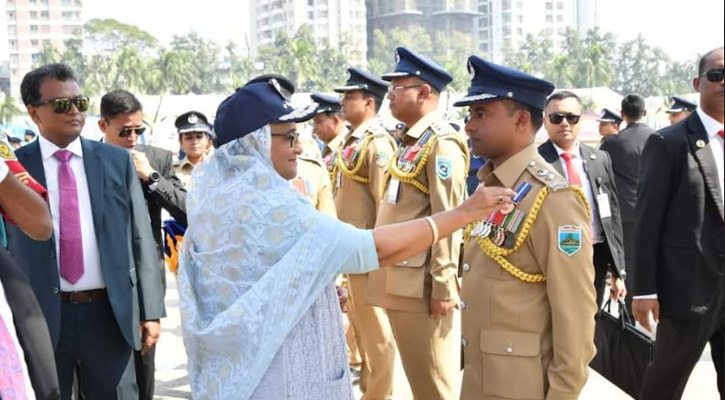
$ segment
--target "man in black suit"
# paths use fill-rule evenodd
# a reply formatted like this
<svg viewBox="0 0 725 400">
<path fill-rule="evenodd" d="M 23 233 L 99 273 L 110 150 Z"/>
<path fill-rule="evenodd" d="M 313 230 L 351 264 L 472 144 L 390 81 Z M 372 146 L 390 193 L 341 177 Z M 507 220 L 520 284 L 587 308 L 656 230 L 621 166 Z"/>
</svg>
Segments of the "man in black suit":
<svg viewBox="0 0 725 400">
<path fill-rule="evenodd" d="M 28 72 L 21 85 L 22 97 L 30 116 L 40 129 L 39 139 L 17 151 L 17 159 L 39 183 L 47 188 L 54 233 L 50 240 L 37 242 L 15 227 L 8 226 L 8 247 L 29 279 L 47 322 L 54 350 L 62 399 L 70 399 L 75 368 L 80 365 L 83 378 L 81 390 L 89 399 L 138 399 L 132 350 L 142 348 L 147 349 L 155 344 L 160 330 L 159 319 L 165 316 L 161 280 L 143 193 L 128 152 L 119 148 L 80 137 L 89 101 L 81 92 L 71 69 L 63 64 L 50 64 Z"/>
<path fill-rule="evenodd" d="M 12 347 L 6 347 L 7 343 L 0 339 L 0 348 L 3 348 L 2 357 L 5 361 L 11 361 L 14 356 L 20 363 L 18 381 L 24 388 L 26 393 L 31 393 L 38 399 L 58 399 L 60 395 L 58 380 L 51 342 L 45 319 L 28 280 L 16 262 L 4 247 L 0 245 L 0 321 L 6 328 Z M 53 226 L 46 202 L 35 190 L 46 191 L 40 186 L 19 167 L 9 144 L 0 139 L 0 200 L 0 211 L 11 221 L 17 221 L 18 227 L 30 237 L 37 240 L 48 240 L 53 232 Z M 20 351 L 12 351 L 13 347 L 22 350 L 24 357 L 20 358 Z M 0 398 L 8 388 L 0 387 Z M 26 186 L 24 182 L 33 181 L 32 185 Z M 14 164 L 15 168 L 9 168 L 8 164 Z"/>
<path fill-rule="evenodd" d="M 114 90 L 104 95 L 101 100 L 99 126 L 106 142 L 126 149 L 130 152 L 137 174 L 140 180 L 151 220 L 151 227 L 156 243 L 159 273 L 165 286 L 164 260 L 162 230 L 162 210 L 167 210 L 172 217 L 186 224 L 185 203 L 186 191 L 174 172 L 172 152 L 151 146 L 138 144 L 138 139 L 145 132 L 142 105 L 132 93 L 124 90 Z M 155 346 L 142 354 L 136 352 L 136 373 L 140 400 L 152 400 L 154 391 L 155 367 Z"/>
<path fill-rule="evenodd" d="M 706 54 L 700 61 L 694 87 L 700 94 L 700 105 L 692 115 L 679 123 L 663 129 L 648 139 L 643 154 L 636 212 L 637 222 L 635 233 L 635 281 L 633 310 L 638 321 L 649 331 L 651 313 L 658 322 L 654 359 L 645 374 L 639 399 L 680 399 L 687 381 L 705 346 L 709 341 L 718 378 L 718 387 L 721 398 L 725 398 L 724 382 L 725 376 L 725 228 L 723 213 L 723 165 L 725 157 L 723 139 L 724 102 L 725 82 L 723 77 L 724 53 L 721 47 Z"/>
<path fill-rule="evenodd" d="M 647 138 L 655 131 L 640 120 L 646 116 L 645 99 L 636 94 L 631 94 L 624 97 L 621 103 L 621 116 L 627 122 L 627 127 L 618 134 L 607 137 L 601 145 L 600 150 L 606 151 L 610 156 L 614 173 L 617 190 L 622 222 L 625 257 L 626 264 L 631 270 L 634 266 L 634 232 L 635 218 L 634 209 L 637 198 L 637 188 L 640 158 Z M 627 308 L 631 311 L 631 291 L 626 297 Z M 628 286 L 632 287 L 636 278 L 630 274 L 628 281 Z"/>
<path fill-rule="evenodd" d="M 550 139 L 538 148 L 540 155 L 573 185 L 580 186 L 588 198 L 592 213 L 591 233 L 594 246 L 595 285 L 598 304 L 602 301 L 607 271 L 611 271 L 611 297 L 616 300 L 625 296 L 626 292 L 623 280 L 625 276 L 625 264 L 621 220 L 617 192 L 610 159 L 606 153 L 579 142 L 578 137 L 581 128 L 580 119 L 583 107 L 581 100 L 576 94 L 566 91 L 561 91 L 551 95 L 547 100 L 545 114 L 545 126 Z"/>
</svg>

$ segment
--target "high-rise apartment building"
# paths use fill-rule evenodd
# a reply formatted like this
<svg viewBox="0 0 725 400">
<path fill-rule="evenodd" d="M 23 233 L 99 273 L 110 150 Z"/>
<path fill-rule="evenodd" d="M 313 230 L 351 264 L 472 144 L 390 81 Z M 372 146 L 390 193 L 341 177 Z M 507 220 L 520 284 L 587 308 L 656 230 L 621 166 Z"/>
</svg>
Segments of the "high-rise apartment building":
<svg viewBox="0 0 725 400">
<path fill-rule="evenodd" d="M 261 46 L 273 44 L 278 33 L 285 32 L 291 36 L 304 24 L 309 25 L 318 47 L 328 40 L 332 46 L 339 46 L 343 40 L 347 42 L 346 56 L 352 65 L 364 65 L 366 60 L 367 40 L 365 4 L 365 0 L 250 0 L 250 47 L 254 53 Z"/>
<path fill-rule="evenodd" d="M 78 37 L 82 29 L 82 4 L 80 0 L 5 0 L 5 7 L 7 26 L 8 54 L 11 92 L 16 96 L 19 92 L 19 85 L 24 75 L 32 69 L 39 54 L 44 46 L 50 45 L 62 51 L 66 40 Z"/>
</svg>

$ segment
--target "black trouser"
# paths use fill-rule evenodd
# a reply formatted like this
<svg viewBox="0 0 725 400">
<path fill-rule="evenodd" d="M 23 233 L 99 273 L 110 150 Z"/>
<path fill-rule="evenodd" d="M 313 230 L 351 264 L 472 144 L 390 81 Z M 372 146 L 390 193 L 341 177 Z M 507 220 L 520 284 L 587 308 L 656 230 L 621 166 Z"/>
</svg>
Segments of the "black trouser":
<svg viewBox="0 0 725 400">
<path fill-rule="evenodd" d="M 136 376 L 136 380 L 139 390 L 139 400 L 153 400 L 155 385 L 155 354 L 156 344 L 150 348 L 148 352 L 143 355 L 142 356 L 140 351 L 134 351 Z"/>
<path fill-rule="evenodd" d="M 686 386 L 689 376 L 696 365 L 707 343 L 711 346 L 712 359 L 717 373 L 717 384 L 721 399 L 725 399 L 724 385 L 725 381 L 725 280 L 721 279 L 720 286 L 715 299 L 704 315 L 692 318 L 681 318 L 661 316 L 657 329 L 654 360 L 646 370 L 639 398 L 641 400 L 653 400 L 680 399 Z"/>
<path fill-rule="evenodd" d="M 64 301 L 61 306 L 61 323 L 59 343 L 55 355 L 62 400 L 69 400 L 73 389 L 74 371 L 79 368 L 81 377 L 80 384 L 85 400 L 138 400 L 138 393 L 133 365 L 132 348 L 126 341 L 119 328 L 108 299 L 86 303 L 74 304 Z"/>
<path fill-rule="evenodd" d="M 634 240 L 634 222 L 626 222 L 622 221 L 623 235 L 623 239 L 625 258 L 625 266 L 628 273 L 625 281 L 628 292 L 625 298 L 626 307 L 630 315 L 632 315 L 632 299 L 634 292 L 635 267 L 634 254 L 635 245 Z"/>
<path fill-rule="evenodd" d="M 608 245 L 606 242 L 594 244 L 593 249 L 594 250 L 593 263 L 595 267 L 595 277 L 594 284 L 596 292 L 596 299 L 598 307 L 602 307 L 603 298 L 605 294 L 607 270 L 607 265 L 612 265 L 613 261 L 611 255 Z"/>
</svg>

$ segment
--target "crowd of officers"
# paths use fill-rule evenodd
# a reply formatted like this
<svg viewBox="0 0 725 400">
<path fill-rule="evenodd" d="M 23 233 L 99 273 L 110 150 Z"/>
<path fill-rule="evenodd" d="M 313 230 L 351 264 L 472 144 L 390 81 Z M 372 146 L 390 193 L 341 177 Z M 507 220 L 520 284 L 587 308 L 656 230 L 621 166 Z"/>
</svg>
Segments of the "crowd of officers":
<svg viewBox="0 0 725 400">
<path fill-rule="evenodd" d="M 632 295 L 663 295 L 657 292 L 643 294 L 639 287 L 653 287 L 651 282 L 635 285 L 637 265 L 637 189 L 640 182 L 640 159 L 653 132 L 642 121 L 646 114 L 643 97 L 628 94 L 622 102 L 621 114 L 605 108 L 599 118 L 602 143 L 598 150 L 578 140 L 583 104 L 575 93 L 555 90 L 550 82 L 472 56 L 467 63 L 472 79 L 468 94 L 453 105 L 470 109 L 463 132 L 439 111 L 440 94 L 454 78 L 443 67 L 403 46 L 396 50 L 396 70 L 381 77 L 350 67 L 346 83 L 334 90 L 340 95 L 315 94 L 310 97 L 319 106 L 312 122 L 315 138 L 293 137 L 291 144 L 298 154 L 299 176 L 291 182 L 317 209 L 364 230 L 419 218 L 457 207 L 467 195 L 473 175 L 473 185 L 502 186 L 517 189 L 516 207 L 510 214 L 496 214 L 434 244 L 432 248 L 394 266 L 363 275 L 345 276 L 341 283 L 347 290 L 348 340 L 353 364 L 359 364 L 362 399 L 393 399 L 395 359 L 399 356 L 415 399 L 577 399 L 588 377 L 588 365 L 596 353 L 594 342 L 595 317 L 609 281 L 611 299 L 625 301 L 631 311 Z M 138 175 L 146 187 L 150 209 L 154 201 L 183 220 L 184 201 L 155 201 L 150 194 L 164 191 L 163 181 L 174 182 L 168 190 L 184 197 L 193 169 L 211 155 L 214 135 L 206 116 L 193 110 L 176 118 L 181 155 L 169 166 L 170 153 L 136 144 L 143 132 L 142 120 L 127 119 L 140 111 L 140 105 L 102 119 L 106 141 L 130 149 Z M 670 374 L 649 377 L 651 392 L 642 392 L 642 398 L 679 398 L 685 385 Z M 720 82 L 708 79 L 703 85 L 722 85 L 723 56 L 720 48 L 703 57 L 697 80 L 719 68 Z M 683 98 L 676 98 L 669 112 L 674 124 L 703 108 Z M 393 117 L 401 122 L 392 136 L 377 116 L 386 97 Z M 139 356 L 136 361 L 139 386 L 151 387 L 140 394 L 142 399 L 153 395 L 153 380 L 142 385 L 145 361 Z M 290 96 L 295 88 L 284 76 L 266 75 L 257 79 L 273 80 Z M 537 147 L 533 139 L 543 125 L 550 139 Z M 136 100 L 129 92 L 111 93 L 122 104 Z M 711 340 L 710 335 L 700 334 L 691 356 Z M 695 142 L 701 150 L 720 135 Z M 723 276 L 722 239 L 718 251 L 721 281 Z M 685 383 L 694 364 L 688 363 L 681 374 Z M 721 381 L 723 359 L 715 362 Z M 722 336 L 713 351 L 723 351 Z M 722 320 L 711 332 L 723 332 Z M 152 221 L 154 231 L 161 231 L 160 222 Z M 719 233 L 722 238 L 721 196 Z M 720 196 L 724 177 L 719 176 Z M 718 117 L 722 130 L 722 108 Z"/>
</svg>

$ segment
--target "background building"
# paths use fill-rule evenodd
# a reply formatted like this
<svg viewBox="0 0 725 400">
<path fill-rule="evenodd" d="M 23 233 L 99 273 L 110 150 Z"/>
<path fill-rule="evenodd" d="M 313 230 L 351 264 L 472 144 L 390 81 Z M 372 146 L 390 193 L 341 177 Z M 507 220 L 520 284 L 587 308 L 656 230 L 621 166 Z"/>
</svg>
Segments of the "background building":
<svg viewBox="0 0 725 400">
<path fill-rule="evenodd" d="M 574 27 L 582 34 L 597 25 L 597 0 L 478 0 L 478 10 L 482 15 L 478 21 L 478 50 L 492 57 L 494 61 L 500 62 L 503 57 L 503 50 L 508 46 L 515 48 L 524 40 L 528 34 L 537 35 L 543 33 L 551 38 L 556 51 L 561 45 L 562 36 L 568 27 Z"/>
<path fill-rule="evenodd" d="M 424 27 L 432 38 L 441 33 L 451 40 L 456 32 L 467 34 L 475 38 L 475 28 L 477 19 L 481 16 L 477 10 L 476 0 L 366 0 L 368 25 L 367 29 L 368 37 L 368 49 L 372 49 L 373 45 L 374 31 L 378 29 L 385 33 L 395 28 L 408 29 L 416 25 Z"/>
<path fill-rule="evenodd" d="M 62 51 L 66 40 L 77 37 L 83 25 L 81 14 L 82 5 L 80 0 L 6 0 L 5 8 L 7 27 L 7 44 L 10 75 L 10 82 L 11 92 L 16 96 L 19 92 L 19 86 L 23 76 L 32 69 L 34 62 L 44 46 L 51 45 Z"/>
<path fill-rule="evenodd" d="M 329 40 L 332 46 L 338 46 L 342 40 L 346 40 L 348 44 L 346 54 L 351 64 L 364 65 L 366 60 L 367 40 L 365 5 L 364 0 L 250 0 L 250 48 L 254 54 L 260 46 L 273 44 L 278 33 L 285 32 L 291 36 L 304 24 L 308 25 L 311 29 L 317 45 L 322 46 L 325 40 Z"/>
</svg>

